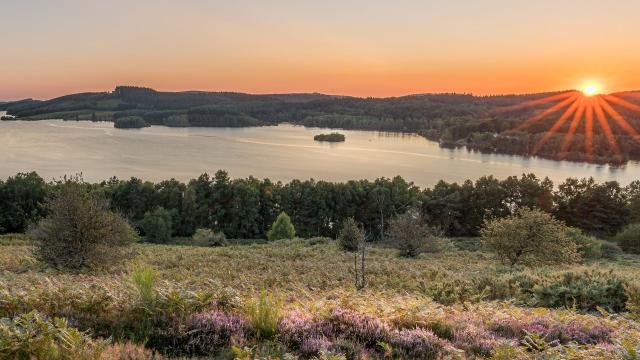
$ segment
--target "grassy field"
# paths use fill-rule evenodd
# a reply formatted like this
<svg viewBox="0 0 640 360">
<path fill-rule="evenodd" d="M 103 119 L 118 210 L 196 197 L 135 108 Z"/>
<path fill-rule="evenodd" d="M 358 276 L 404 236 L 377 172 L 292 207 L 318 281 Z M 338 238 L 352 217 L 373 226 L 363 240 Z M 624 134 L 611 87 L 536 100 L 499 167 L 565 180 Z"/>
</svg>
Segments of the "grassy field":
<svg viewBox="0 0 640 360">
<path fill-rule="evenodd" d="M 59 272 L 44 265 L 34 257 L 34 243 L 20 236 L 7 236 L 0 239 L 0 317 L 11 318 L 36 310 L 45 316 L 66 318 L 70 326 L 90 332 L 94 338 L 111 338 L 111 344 L 94 345 L 106 347 L 96 358 L 124 358 L 123 353 L 139 353 L 141 359 L 152 358 L 148 349 L 160 350 L 167 356 L 238 358 L 283 358 L 289 356 L 328 358 L 495 358 L 499 359 L 556 358 L 591 358 L 634 359 L 634 352 L 640 345 L 640 323 L 634 318 L 635 282 L 640 274 L 640 258 L 626 255 L 615 261 L 601 261 L 567 267 L 505 268 L 484 252 L 454 251 L 438 254 L 423 254 L 417 259 L 399 258 L 395 250 L 377 247 L 367 249 L 365 288 L 357 291 L 354 285 L 353 254 L 341 252 L 333 241 L 323 238 L 214 248 L 179 245 L 136 244 L 132 257 L 125 265 L 91 274 Z M 252 325 L 239 336 L 222 341 L 216 349 L 208 348 L 188 335 L 203 331 L 203 315 L 209 330 L 222 315 L 244 317 Z M 277 319 L 273 336 L 261 336 L 255 308 L 262 303 L 260 314 Z M 318 332 L 319 324 L 331 324 L 331 330 Z M 146 292 L 140 273 L 149 275 Z M 305 337 L 311 332 L 318 335 L 311 339 Z M 300 329 L 315 328 L 300 335 Z"/>
</svg>

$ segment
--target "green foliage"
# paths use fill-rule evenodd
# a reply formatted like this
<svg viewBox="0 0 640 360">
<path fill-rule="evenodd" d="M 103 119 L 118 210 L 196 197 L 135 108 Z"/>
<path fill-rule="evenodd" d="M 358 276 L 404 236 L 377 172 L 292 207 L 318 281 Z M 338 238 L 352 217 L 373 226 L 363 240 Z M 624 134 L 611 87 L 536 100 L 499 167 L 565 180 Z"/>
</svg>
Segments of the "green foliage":
<svg viewBox="0 0 640 360">
<path fill-rule="evenodd" d="M 584 260 L 589 260 L 598 259 L 603 257 L 602 250 L 602 241 L 601 241 L 594 237 L 583 234 L 579 229 L 571 228 L 569 230 L 569 235 L 573 241 L 577 246 L 577 250 L 580 255 L 580 258 Z"/>
<path fill-rule="evenodd" d="M 135 234 L 126 220 L 119 215 L 109 211 L 106 201 L 97 195 L 87 191 L 86 186 L 77 180 L 67 180 L 60 184 L 56 194 L 46 205 L 50 215 L 40 222 L 36 228 L 32 231 L 32 235 L 39 241 L 39 245 L 37 254 L 40 259 L 49 264 L 56 267 L 76 269 L 104 265 L 111 265 L 124 260 L 129 246 L 135 241 Z"/>
<path fill-rule="evenodd" d="M 280 302 L 276 300 L 264 290 L 260 294 L 259 298 L 251 302 L 248 306 L 247 313 L 252 324 L 256 332 L 257 338 L 265 340 L 272 339 L 277 335 L 278 329 L 278 322 L 282 314 L 282 306 Z"/>
<path fill-rule="evenodd" d="M 157 274 L 155 270 L 151 267 L 147 266 L 143 266 L 135 269 L 132 275 L 132 279 L 134 284 L 140 295 L 141 303 L 151 305 L 155 302 L 155 292 L 154 288 L 156 280 Z"/>
<path fill-rule="evenodd" d="M 328 134 L 319 134 L 314 136 L 314 141 L 327 142 L 344 142 L 345 140 L 345 136 L 344 134 L 336 133 L 332 133 Z"/>
<path fill-rule="evenodd" d="M 601 245 L 600 244 L 600 249 L 602 256 L 603 259 L 614 260 L 618 258 L 622 253 L 622 249 L 615 243 L 607 241 L 600 241 Z"/>
<path fill-rule="evenodd" d="M 571 263 L 577 261 L 579 257 L 576 244 L 572 238 L 572 233 L 570 229 L 547 213 L 537 210 L 522 208 L 515 214 L 502 219 L 487 221 L 485 227 L 481 232 L 483 245 L 497 256 L 504 264 L 512 266 L 517 264 L 534 265 L 538 264 Z"/>
<path fill-rule="evenodd" d="M 636 280 L 625 285 L 625 292 L 627 297 L 626 308 L 631 314 L 640 319 L 640 281 Z"/>
<path fill-rule="evenodd" d="M 580 180 L 574 179 L 567 179 L 564 183 L 559 185 L 558 190 L 555 195 L 556 207 L 553 212 L 556 217 L 570 226 L 579 228 L 590 234 L 609 236 L 616 234 L 626 223 L 629 215 L 625 197 L 625 190 L 616 182 L 607 182 L 600 184 L 596 183 L 594 178 Z"/>
<path fill-rule="evenodd" d="M 195 243 L 200 244 L 205 244 L 208 246 L 215 246 L 213 247 L 222 246 L 227 246 L 228 242 L 224 233 L 220 232 L 216 233 L 210 229 L 204 229 L 200 228 L 202 229 L 197 229 L 195 233 L 192 238 Z"/>
<path fill-rule="evenodd" d="M 269 241 L 279 240 L 284 239 L 293 239 L 295 236 L 295 229 L 293 225 L 289 216 L 285 212 L 281 212 L 278 216 L 268 232 L 267 233 L 267 237 Z"/>
<path fill-rule="evenodd" d="M 399 215 L 391 220 L 389 228 L 389 236 L 391 241 L 400 251 L 400 255 L 404 257 L 416 257 L 423 252 L 440 252 L 445 250 L 444 243 L 436 234 L 434 230 L 422 223 L 422 220 L 419 212 L 410 210 L 403 214 Z"/>
<path fill-rule="evenodd" d="M 146 241 L 154 243 L 166 243 L 170 242 L 172 234 L 172 227 L 173 217 L 172 212 L 160 207 L 152 211 L 146 213 L 140 225 L 145 235 Z"/>
<path fill-rule="evenodd" d="M 355 252 L 364 241 L 364 235 L 362 231 L 359 227 L 357 223 L 354 219 L 350 217 L 345 220 L 338 236 L 338 243 L 341 249 L 345 251 Z"/>
<path fill-rule="evenodd" d="M 636 254 L 640 254 L 640 223 L 634 223 L 636 224 L 631 224 L 624 228 L 621 232 L 616 235 L 614 239 L 625 252 Z"/>
<path fill-rule="evenodd" d="M 594 272 L 567 272 L 544 282 L 536 286 L 533 291 L 535 296 L 534 302 L 536 306 L 556 308 L 561 307 L 576 308 L 583 311 L 595 311 L 600 307 L 612 312 L 619 312 L 625 309 L 625 305 L 628 299 L 625 289 L 625 282 L 619 277 L 613 274 L 593 271 Z"/>
<path fill-rule="evenodd" d="M 245 179 L 231 179 L 225 171 L 219 171 L 212 177 L 206 174 L 185 183 L 173 179 L 155 183 L 135 178 L 121 180 L 114 178 L 87 186 L 107 199 L 112 210 L 125 216 L 131 223 L 139 225 L 146 214 L 160 207 L 171 211 L 173 236 L 191 237 L 199 227 L 223 233 L 230 239 L 249 239 L 266 238 L 266 233 L 281 211 L 294 215 L 296 235 L 305 238 L 320 236 L 336 238 L 345 219 L 352 217 L 367 230 L 371 240 L 381 240 L 390 219 L 420 205 L 420 214 L 427 226 L 441 229 L 447 237 L 477 236 L 486 218 L 502 218 L 511 214 L 516 207 L 536 207 L 555 214 L 563 206 L 561 213 L 568 214 L 564 207 L 576 197 L 568 191 L 553 193 L 553 184 L 547 179 L 541 180 L 531 174 L 499 180 L 492 177 L 483 177 L 474 182 L 467 181 L 460 185 L 441 182 L 431 188 L 422 190 L 400 177 L 334 183 L 310 180 L 295 180 L 284 184 L 250 177 Z M 4 182 L 0 181 L 0 232 L 21 232 L 31 223 L 35 223 L 45 214 L 44 199 L 55 190 L 56 184 L 47 184 L 35 174 L 19 175 Z M 598 190 L 598 200 L 610 203 L 606 207 L 619 206 L 619 194 L 614 186 L 607 191 Z M 637 193 L 631 185 L 624 189 L 626 202 L 623 207 L 629 208 Z M 606 227 L 607 217 L 592 217 Z M 591 234 L 594 222 L 586 223 L 586 234 Z M 574 181 L 569 179 L 563 186 Z"/>
<path fill-rule="evenodd" d="M 0 359 L 6 359 L 27 360 L 31 359 L 54 360 L 100 360 L 103 349 L 107 346 L 107 342 L 93 340 L 86 334 L 74 328 L 70 327 L 66 321 L 59 318 L 49 319 L 35 311 L 11 319 L 5 318 L 0 319 Z"/>
<path fill-rule="evenodd" d="M 34 172 L 29 173 L 20 173 L 13 177 L 9 177 L 6 181 L 0 181 L 0 233 L 19 233 L 24 232 L 31 223 L 35 223 L 45 215 L 45 204 L 46 198 L 49 188 L 42 178 Z"/>
<path fill-rule="evenodd" d="M 164 125 L 170 127 L 187 127 L 190 125 L 188 120 L 188 116 L 186 115 L 173 115 L 164 119 L 163 124 Z"/>
<path fill-rule="evenodd" d="M 122 129 L 137 129 L 151 126 L 141 117 L 137 116 L 130 116 L 126 117 L 118 118 L 114 120 L 114 127 Z"/>
</svg>

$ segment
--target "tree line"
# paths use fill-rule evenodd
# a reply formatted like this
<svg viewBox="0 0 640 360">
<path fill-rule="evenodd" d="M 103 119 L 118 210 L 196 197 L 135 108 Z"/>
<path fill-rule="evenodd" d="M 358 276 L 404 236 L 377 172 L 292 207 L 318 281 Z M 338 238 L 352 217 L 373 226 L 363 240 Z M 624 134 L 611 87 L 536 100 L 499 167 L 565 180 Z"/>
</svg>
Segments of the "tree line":
<svg viewBox="0 0 640 360">
<path fill-rule="evenodd" d="M 228 238 L 263 238 L 279 214 L 284 212 L 290 216 L 299 237 L 327 236 L 335 239 L 343 222 L 349 218 L 355 219 L 368 234 L 368 239 L 378 240 L 384 237 L 389 220 L 410 210 L 418 210 L 428 226 L 440 228 L 447 236 L 477 236 L 485 220 L 506 217 L 523 207 L 538 208 L 571 226 L 597 236 L 612 236 L 628 224 L 640 222 L 640 180 L 624 187 L 616 182 L 597 183 L 592 179 L 568 179 L 556 187 L 548 178 L 540 179 L 532 173 L 500 180 L 490 176 L 482 177 L 475 181 L 468 180 L 460 184 L 441 181 L 431 188 L 421 189 L 400 177 L 350 181 L 339 183 L 311 180 L 295 180 L 285 183 L 251 177 L 232 180 L 225 171 L 218 171 L 212 176 L 204 174 L 185 183 L 173 179 L 155 183 L 133 178 L 126 180 L 114 178 L 99 183 L 83 184 L 88 191 L 97 193 L 107 201 L 111 209 L 121 214 L 141 231 L 144 216 L 160 209 L 170 216 L 173 236 L 192 236 L 199 227 L 223 233 Z M 44 204 L 60 185 L 60 181 L 47 182 L 34 172 L 18 174 L 0 182 L 0 233 L 21 233 L 46 215 Z"/>
</svg>

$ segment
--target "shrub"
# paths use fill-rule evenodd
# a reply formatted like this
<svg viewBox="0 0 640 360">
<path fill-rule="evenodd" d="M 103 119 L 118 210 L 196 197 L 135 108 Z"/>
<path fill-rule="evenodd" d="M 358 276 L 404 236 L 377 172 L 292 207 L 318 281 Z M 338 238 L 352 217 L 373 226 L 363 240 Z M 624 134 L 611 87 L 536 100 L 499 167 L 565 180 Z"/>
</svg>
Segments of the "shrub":
<svg viewBox="0 0 640 360">
<path fill-rule="evenodd" d="M 0 319 L 0 358 L 5 359 L 97 359 L 108 343 L 93 340 L 86 334 L 68 325 L 66 321 L 60 318 L 50 319 L 34 311 L 11 319 L 6 318 Z"/>
<path fill-rule="evenodd" d="M 539 210 L 523 208 L 518 210 L 515 214 L 502 219 L 487 221 L 481 232 L 483 245 L 490 251 L 496 254 L 504 264 L 512 266 L 518 264 L 533 265 L 540 264 L 569 263 L 577 261 L 579 257 L 576 244 L 572 238 L 571 230 L 561 222 L 555 219 L 549 214 Z"/>
<path fill-rule="evenodd" d="M 640 282 L 634 281 L 630 283 L 625 285 L 625 292 L 627 296 L 626 309 L 632 314 L 637 317 L 640 316 Z"/>
<path fill-rule="evenodd" d="M 122 260 L 127 252 L 128 248 L 135 240 L 135 234 L 127 221 L 121 216 L 109 211 L 106 201 L 94 194 L 88 192 L 82 184 L 76 181 L 66 181 L 60 185 L 58 192 L 48 203 L 47 207 L 50 215 L 39 223 L 32 233 L 39 242 L 37 256 L 46 263 L 56 267 L 71 268 L 75 269 L 114 263 Z"/>
<path fill-rule="evenodd" d="M 385 323 L 379 319 L 374 317 L 357 313 L 347 310 L 336 308 L 331 313 L 328 319 L 336 336 L 342 337 L 370 347 L 374 346 L 379 342 L 388 339 L 390 331 L 390 327 Z"/>
<path fill-rule="evenodd" d="M 625 309 L 625 304 L 628 300 L 625 290 L 623 280 L 611 273 L 602 273 L 594 271 L 580 273 L 568 272 L 546 282 L 535 286 L 533 290 L 535 306 L 555 308 L 561 307 L 576 308 L 583 311 L 594 311 L 601 307 L 613 312 L 619 312 Z"/>
<path fill-rule="evenodd" d="M 626 227 L 619 233 L 615 236 L 615 240 L 624 251 L 630 253 L 636 254 L 640 254 L 640 223 L 634 223 L 636 224 L 631 224 Z"/>
<path fill-rule="evenodd" d="M 284 239 L 293 239 L 295 236 L 295 230 L 294 226 L 291 221 L 290 217 L 285 213 L 281 212 L 276 219 L 267 233 L 267 237 L 269 241 Z"/>
<path fill-rule="evenodd" d="M 140 224 L 141 227 L 144 232 L 147 241 L 154 243 L 166 243 L 170 242 L 172 234 L 172 220 L 173 216 L 172 212 L 158 206 L 155 210 L 145 213 L 144 217 Z"/>
<path fill-rule="evenodd" d="M 192 238 L 195 243 L 200 244 L 205 244 L 209 246 L 215 246 L 213 247 L 223 246 L 227 246 L 228 242 L 223 232 L 214 233 L 216 232 L 212 231 L 214 230 L 201 228 L 196 230 L 196 231 Z"/>
<path fill-rule="evenodd" d="M 600 248 L 602 256 L 603 259 L 614 260 L 618 258 L 622 253 L 622 249 L 615 243 L 607 241 L 600 241 L 601 243 Z"/>
<path fill-rule="evenodd" d="M 189 341 L 188 345 L 191 350 L 199 354 L 212 354 L 224 347 L 228 347 L 232 345 L 242 345 L 244 340 L 250 332 L 250 326 L 248 321 L 239 315 L 228 314 L 218 311 L 214 311 L 195 315 L 188 321 L 187 328 L 189 335 Z"/>
<path fill-rule="evenodd" d="M 0 181 L 0 233 L 23 233 L 29 226 L 38 221 L 46 214 L 45 203 L 48 190 L 48 186 L 43 179 L 34 172 L 29 173 L 20 173 L 13 177 L 9 177 L 5 182 Z"/>
<path fill-rule="evenodd" d="M 462 349 L 471 354 L 479 355 L 483 357 L 490 357 L 494 350 L 499 344 L 494 335 L 493 335 L 483 328 L 469 324 L 454 332 L 454 337 L 453 344 L 458 348 Z"/>
<path fill-rule="evenodd" d="M 111 344 L 105 348 L 100 357 L 101 360 L 164 360 L 169 359 L 153 351 L 148 349 L 141 345 L 136 345 L 129 342 L 125 343 L 117 343 Z"/>
<path fill-rule="evenodd" d="M 577 246 L 577 250 L 580 255 L 581 259 L 588 259 L 590 260 L 602 258 L 602 242 L 594 237 L 583 234 L 579 229 L 574 228 L 570 228 L 569 235 L 574 242 Z"/>
<path fill-rule="evenodd" d="M 390 224 L 389 233 L 393 245 L 397 247 L 400 251 L 400 255 L 404 257 L 416 257 L 422 252 L 438 252 L 443 250 L 441 242 L 432 229 L 422 223 L 419 212 L 415 211 L 408 211 L 391 220 Z"/>
<path fill-rule="evenodd" d="M 248 308 L 248 314 L 252 325 L 256 332 L 256 336 L 260 339 L 270 339 L 274 338 L 278 330 L 278 324 L 281 314 L 281 304 L 266 293 L 266 291 L 262 291 L 260 297 L 251 303 Z"/>
<path fill-rule="evenodd" d="M 440 339 L 434 334 L 431 331 L 419 328 L 412 329 L 403 329 L 393 331 L 389 339 L 389 344 L 394 351 L 395 355 L 400 358 L 415 359 L 435 359 L 440 358 L 442 352 L 447 345 L 446 341 Z"/>
<path fill-rule="evenodd" d="M 364 242 L 364 235 L 353 218 L 347 218 L 344 222 L 338 236 L 338 242 L 341 249 L 345 251 L 349 251 L 354 252 L 358 250 L 360 244 Z"/>
<path fill-rule="evenodd" d="M 303 341 L 307 338 L 315 337 L 316 338 L 322 337 L 324 334 L 323 327 L 310 316 L 301 312 L 296 311 L 288 313 L 279 320 L 278 325 L 278 332 L 280 335 L 280 340 L 287 346 L 295 348 L 300 347 Z"/>
</svg>

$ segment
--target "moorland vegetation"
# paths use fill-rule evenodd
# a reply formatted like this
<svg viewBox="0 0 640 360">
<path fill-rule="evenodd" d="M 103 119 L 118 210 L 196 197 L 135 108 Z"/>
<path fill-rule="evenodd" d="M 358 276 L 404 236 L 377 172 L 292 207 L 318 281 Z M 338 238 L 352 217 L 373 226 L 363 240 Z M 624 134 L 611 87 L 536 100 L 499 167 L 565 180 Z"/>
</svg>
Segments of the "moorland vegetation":
<svg viewBox="0 0 640 360">
<path fill-rule="evenodd" d="M 165 358 L 310 359 L 444 359 L 457 358 L 530 359 L 635 359 L 640 348 L 640 269 L 638 216 L 638 182 L 628 186 L 569 179 L 557 187 L 530 174 L 503 180 L 485 178 L 461 185 L 442 183 L 431 189 L 419 189 L 399 178 L 339 184 L 300 180 L 285 184 L 253 179 L 231 179 L 222 171 L 211 178 L 205 175 L 184 184 L 174 180 L 153 184 L 136 179 L 90 184 L 75 176 L 46 184 L 36 173 L 19 174 L 0 183 L 0 223 L 6 235 L 0 236 L 0 359 L 161 359 Z M 610 209 L 618 211 L 605 216 L 597 215 Z"/>
</svg>

